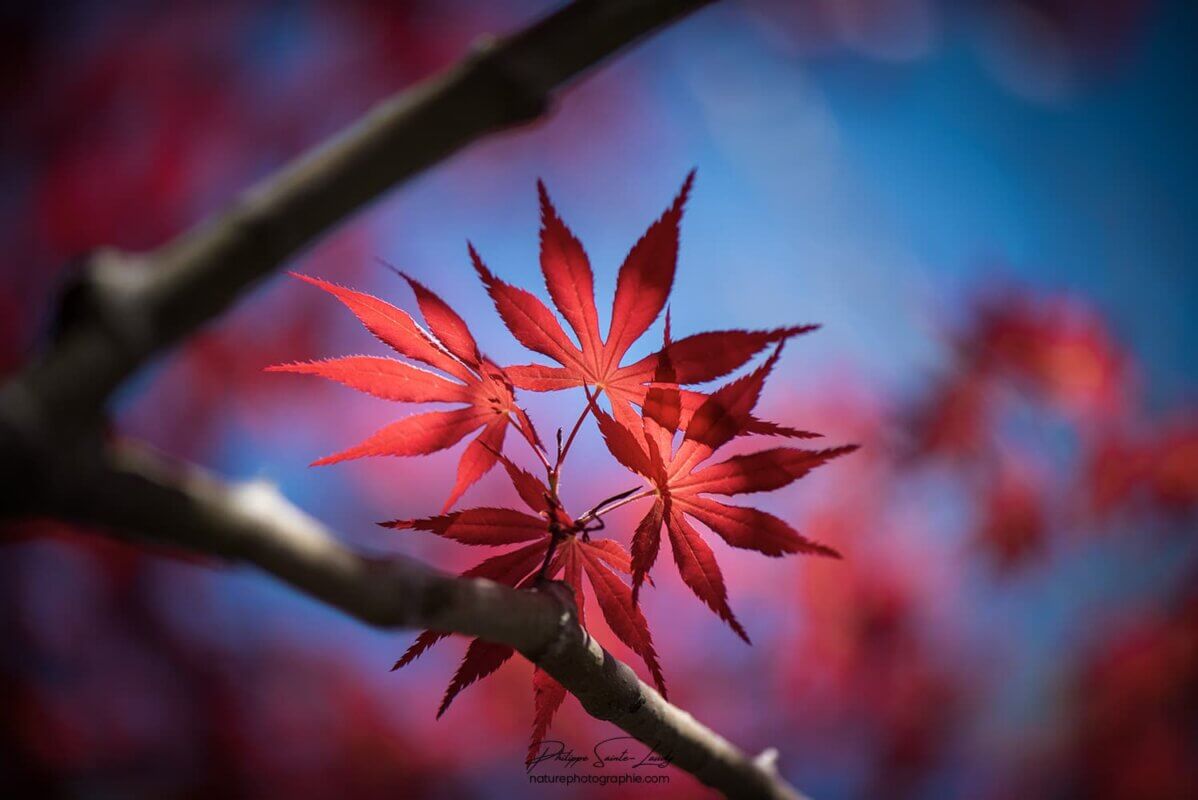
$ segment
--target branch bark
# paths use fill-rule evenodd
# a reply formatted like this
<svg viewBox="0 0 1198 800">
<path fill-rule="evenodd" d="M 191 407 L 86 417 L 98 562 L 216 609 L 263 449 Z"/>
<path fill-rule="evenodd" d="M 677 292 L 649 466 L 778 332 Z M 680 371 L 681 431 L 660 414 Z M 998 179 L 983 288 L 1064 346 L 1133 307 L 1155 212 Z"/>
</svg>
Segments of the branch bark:
<svg viewBox="0 0 1198 800">
<path fill-rule="evenodd" d="M 103 414 L 113 391 L 147 361 L 226 309 L 243 292 L 316 237 L 377 196 L 487 134 L 534 120 L 544 114 L 555 91 L 599 60 L 712 0 L 578 0 L 512 37 L 482 42 L 464 62 L 383 103 L 356 124 L 249 191 L 218 215 L 148 255 L 100 251 L 63 304 L 53 345 L 0 388 L 0 514 L 47 513 L 148 542 L 172 545 L 253 565 L 373 626 L 453 631 L 510 645 L 551 674 L 597 718 L 609 720 L 727 796 L 795 800 L 802 797 L 776 774 L 774 750 L 752 759 L 639 681 L 631 669 L 602 649 L 575 621 L 570 594 L 518 591 L 486 581 L 450 577 L 409 559 L 357 554 L 266 484 L 229 485 L 193 466 L 173 464 L 148 450 L 104 443 Z"/>
<path fill-rule="evenodd" d="M 606 651 L 577 624 L 571 590 L 559 583 L 560 591 L 544 592 L 511 589 L 488 580 L 451 577 L 404 556 L 367 556 L 347 548 L 321 524 L 287 501 L 273 486 L 262 481 L 230 486 L 197 467 L 174 463 L 148 449 L 127 444 L 109 448 L 101 459 L 62 470 L 54 503 L 58 515 L 71 521 L 111 529 L 120 536 L 254 565 L 302 591 L 373 626 L 388 628 L 422 628 L 451 631 L 509 645 L 554 676 L 594 717 L 612 722 L 709 786 L 732 798 L 803 800 L 803 796 L 781 779 L 774 766 L 775 750 L 752 758 L 639 680 L 632 669 Z"/>
</svg>

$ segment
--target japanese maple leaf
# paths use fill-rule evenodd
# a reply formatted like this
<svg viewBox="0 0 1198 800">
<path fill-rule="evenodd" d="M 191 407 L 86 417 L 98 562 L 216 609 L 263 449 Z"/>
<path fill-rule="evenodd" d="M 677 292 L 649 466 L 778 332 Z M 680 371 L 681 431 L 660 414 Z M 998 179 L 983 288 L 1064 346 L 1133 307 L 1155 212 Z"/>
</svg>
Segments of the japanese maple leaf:
<svg viewBox="0 0 1198 800">
<path fill-rule="evenodd" d="M 469 249 L 474 265 L 506 326 L 524 346 L 557 362 L 560 366 L 532 364 L 505 368 L 515 387 L 542 392 L 592 385 L 608 397 L 615 417 L 630 426 L 636 417 L 629 403 L 640 405 L 646 394 L 644 383 L 652 378 L 659 356 L 655 353 L 626 366 L 621 364 L 629 349 L 659 316 L 671 291 L 676 268 L 680 219 L 695 176 L 692 170 L 672 204 L 631 249 L 619 271 L 607 338 L 600 337 L 592 270 L 584 247 L 560 218 L 542 182 L 538 182 L 542 222 L 540 237 L 540 264 L 551 300 L 577 337 L 577 346 L 565 332 L 553 312 L 531 293 L 501 281 L 488 269 L 472 245 Z M 695 334 L 672 344 L 670 354 L 679 384 L 703 383 L 734 371 L 769 344 L 813 329 L 815 325 L 763 331 L 732 330 Z M 800 436 L 811 434 L 753 420 L 746 426 L 751 432 Z M 692 393 L 684 402 L 686 412 L 698 407 L 703 396 Z"/>
<path fill-rule="evenodd" d="M 463 408 L 415 414 L 385 427 L 356 446 L 313 462 L 314 467 L 367 456 L 419 456 L 446 449 L 481 427 L 482 431 L 466 448 L 459 462 L 456 480 L 442 511 L 449 509 L 466 490 L 494 466 L 510 421 L 518 419 L 518 429 L 532 441 L 536 435 L 524 412 L 515 404 L 512 386 L 502 370 L 483 355 L 465 322 L 441 298 L 407 275 L 403 276 L 412 288 L 429 330 L 422 327 L 406 312 L 372 296 L 308 276 L 295 276 L 336 296 L 372 334 L 401 355 L 432 367 L 442 374 L 392 358 L 357 356 L 271 366 L 267 370 L 317 375 L 384 399 L 412 403 L 461 403 Z"/>
<path fill-rule="evenodd" d="M 803 537 L 782 519 L 758 509 L 726 504 L 704 495 L 734 495 L 778 489 L 800 478 L 817 466 L 856 449 L 856 445 L 819 450 L 779 447 L 731 457 L 713 465 L 701 466 L 721 447 L 743 431 L 758 400 L 765 379 L 781 354 L 781 343 L 768 361 L 756 370 L 716 390 L 697 408 L 676 450 L 673 445 L 681 414 L 681 401 L 668 359 L 662 359 L 645 401 L 640 429 L 633 431 L 595 407 L 594 412 L 610 452 L 624 465 L 647 479 L 654 504 L 637 526 L 631 549 L 634 600 L 659 551 L 662 526 L 667 531 L 676 564 L 685 583 L 747 643 L 750 639 L 728 605 L 726 586 L 714 554 L 690 520 L 697 520 L 734 547 L 756 550 L 770 556 L 803 553 L 840 557 L 833 549 Z"/>
<path fill-rule="evenodd" d="M 549 503 L 550 492 L 542 481 L 500 455 L 500 459 L 523 501 L 536 515 L 507 508 L 473 508 L 423 519 L 386 521 L 385 528 L 425 530 L 465 544 L 490 546 L 521 544 L 521 548 L 486 560 L 463 575 L 483 578 L 520 588 L 534 585 L 557 532 L 559 538 L 543 577 L 551 580 L 560 576 L 573 590 L 579 625 L 586 626 L 582 574 L 586 576 L 606 622 L 619 639 L 643 659 L 659 691 L 666 697 L 665 683 L 644 615 L 633 601 L 631 588 L 615 573 L 631 574 L 631 556 L 619 543 L 609 539 L 592 539 L 561 509 Z M 473 639 L 443 698 L 437 714 L 439 718 L 462 689 L 494 672 L 515 653 L 510 647 Z M 539 667 L 534 674 L 535 723 L 528 756 L 531 761 L 565 695 L 565 689 Z M 406 665 L 448 634 L 425 630 L 394 666 L 394 670 Z"/>
</svg>

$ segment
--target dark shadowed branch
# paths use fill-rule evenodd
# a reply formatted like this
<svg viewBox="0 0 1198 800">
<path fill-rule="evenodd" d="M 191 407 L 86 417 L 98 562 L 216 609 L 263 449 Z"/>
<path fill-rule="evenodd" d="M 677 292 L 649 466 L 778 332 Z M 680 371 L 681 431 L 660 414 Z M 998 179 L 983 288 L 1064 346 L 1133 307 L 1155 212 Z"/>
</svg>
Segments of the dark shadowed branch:
<svg viewBox="0 0 1198 800">
<path fill-rule="evenodd" d="M 752 759 L 639 681 L 631 669 L 603 650 L 574 620 L 569 593 L 518 591 L 486 581 L 450 577 L 408 559 L 357 554 L 266 484 L 229 485 L 193 466 L 172 463 L 147 449 L 107 443 L 103 416 L 112 392 L 154 355 L 178 342 L 231 305 L 246 289 L 372 199 L 487 134 L 532 121 L 546 112 L 555 91 L 598 61 L 711 0 L 580 0 L 510 37 L 483 42 L 460 64 L 383 103 L 350 128 L 250 190 L 220 214 L 149 254 L 98 252 L 64 300 L 51 346 L 0 388 L 0 515 L 48 514 L 98 527 L 119 536 L 249 563 L 371 625 L 393 628 L 425 627 L 476 636 L 513 646 L 575 694 L 590 714 L 615 724 L 729 797 L 800 798 L 774 770 L 774 751 Z"/>
</svg>

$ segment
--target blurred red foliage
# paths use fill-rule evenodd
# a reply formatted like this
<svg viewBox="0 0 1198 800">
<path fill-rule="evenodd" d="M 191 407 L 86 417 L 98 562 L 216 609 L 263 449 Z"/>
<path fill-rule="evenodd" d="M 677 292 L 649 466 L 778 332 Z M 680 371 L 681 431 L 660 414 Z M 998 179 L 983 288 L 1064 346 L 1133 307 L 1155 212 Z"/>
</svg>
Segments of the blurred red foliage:
<svg viewBox="0 0 1198 800">
<path fill-rule="evenodd" d="M 1198 796 L 1198 660 L 1198 594 L 1192 591 L 1171 610 L 1150 612 L 1111 632 L 1076 675 L 1071 698 L 1076 707 L 1068 737 L 1063 774 L 1074 776 L 1073 796 L 1107 800 L 1176 800 Z"/>
<path fill-rule="evenodd" d="M 984 296 L 966 325 L 949 339 L 952 358 L 943 376 L 908 411 L 909 465 L 928 468 L 945 461 L 976 500 L 977 538 L 1001 566 L 1010 568 L 1046 550 L 1049 537 L 1081 522 L 1108 522 L 1121 512 L 1186 515 L 1198 504 L 1198 446 L 1194 445 L 1198 415 L 1193 408 L 1178 410 L 1172 419 L 1157 421 L 1141 401 L 1132 362 L 1098 313 L 1075 296 L 1040 296 L 1009 289 Z M 1072 456 L 1061 457 L 1062 441 Z"/>
<path fill-rule="evenodd" d="M 200 636 L 177 614 L 209 614 L 203 595 L 187 610 L 165 608 L 161 583 L 179 580 L 178 568 L 143 548 L 47 523 L 37 548 L 0 562 L 3 573 L 0 619 L 8 653 L 22 656 L 0 661 L 0 779 L 11 796 L 240 797 L 286 796 L 299 798 L 418 796 L 473 797 L 454 780 L 454 768 L 392 712 L 385 712 L 351 661 L 318 649 L 268 637 L 239 642 L 227 637 Z M 44 567 L 71 567 L 57 576 L 74 580 L 70 593 L 58 600 L 44 598 Z M 192 589 L 203 589 L 203 581 L 191 580 Z M 54 556 L 69 547 L 70 559 Z"/>
</svg>

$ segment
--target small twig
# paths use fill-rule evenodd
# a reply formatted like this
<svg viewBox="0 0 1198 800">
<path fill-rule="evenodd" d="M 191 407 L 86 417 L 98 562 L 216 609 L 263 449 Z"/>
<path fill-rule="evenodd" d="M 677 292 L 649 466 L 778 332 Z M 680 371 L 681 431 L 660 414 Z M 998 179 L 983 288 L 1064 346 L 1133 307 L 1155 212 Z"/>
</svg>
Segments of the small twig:
<svg viewBox="0 0 1198 800">
<path fill-rule="evenodd" d="M 588 404 L 583 410 L 574 424 L 563 447 L 560 440 L 561 432 L 559 428 L 559 449 L 557 467 L 560 474 L 561 466 L 573 443 L 583 423 L 593 407 L 593 403 L 587 391 L 588 397 Z"/>
<path fill-rule="evenodd" d="M 586 525 L 578 532 L 584 542 L 590 542 L 590 533 L 601 531 L 606 528 L 605 522 L 600 518 L 593 519 L 594 525 Z"/>
<path fill-rule="evenodd" d="M 623 500 L 642 489 L 640 487 L 633 487 L 603 500 L 596 504 L 576 520 L 578 524 L 584 524 L 589 520 L 598 518 L 603 508 L 608 505 Z"/>
<path fill-rule="evenodd" d="M 547 581 L 549 569 L 554 554 L 558 545 L 564 537 L 560 528 L 550 527 L 551 540 L 546 552 L 545 557 L 537 573 L 536 580 L 536 584 L 540 585 Z"/>
<path fill-rule="evenodd" d="M 654 496 L 656 492 L 651 489 L 647 489 L 638 493 L 624 498 L 610 505 L 600 507 L 594 512 L 588 512 L 591 518 L 597 519 L 606 514 L 625 505 L 629 504 L 638 500 Z"/>
<path fill-rule="evenodd" d="M 545 557 L 537 574 L 536 581 L 539 585 L 547 580 L 549 568 L 556 549 L 565 533 L 562 529 L 559 512 L 562 508 L 556 493 L 556 487 L 551 485 L 550 490 L 544 495 L 548 506 L 548 528 L 551 538 Z"/>
</svg>

